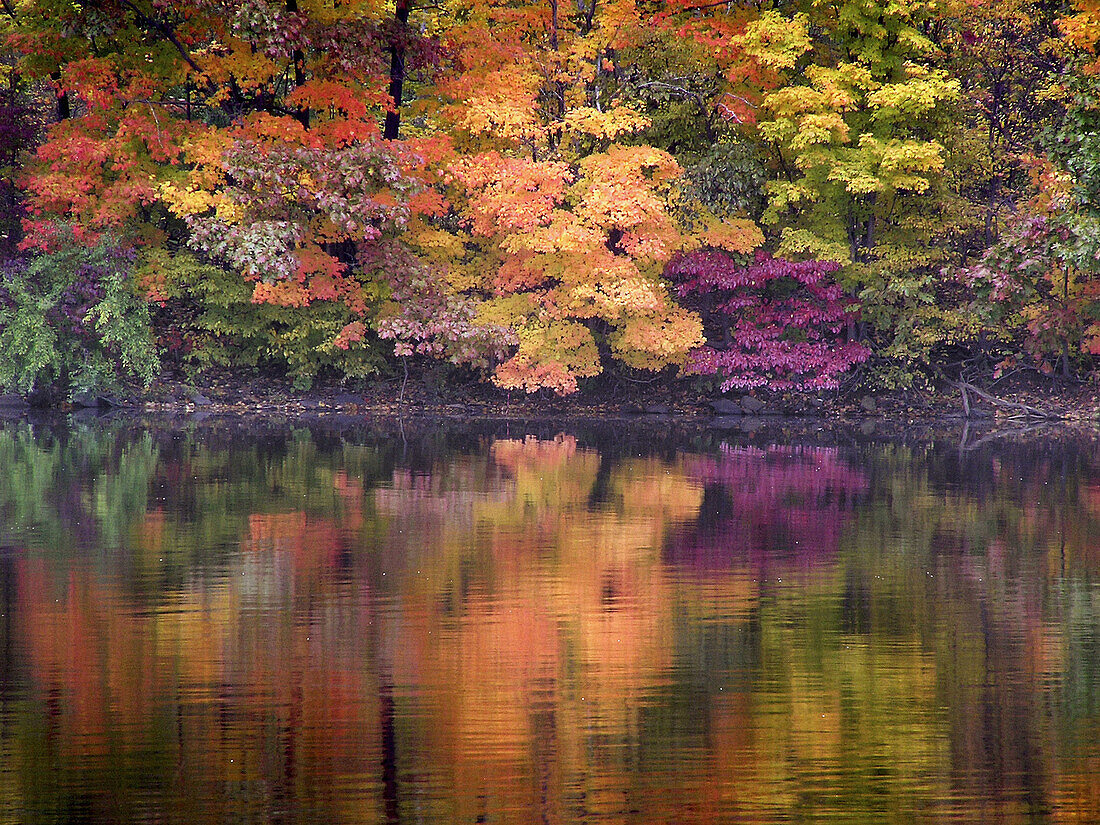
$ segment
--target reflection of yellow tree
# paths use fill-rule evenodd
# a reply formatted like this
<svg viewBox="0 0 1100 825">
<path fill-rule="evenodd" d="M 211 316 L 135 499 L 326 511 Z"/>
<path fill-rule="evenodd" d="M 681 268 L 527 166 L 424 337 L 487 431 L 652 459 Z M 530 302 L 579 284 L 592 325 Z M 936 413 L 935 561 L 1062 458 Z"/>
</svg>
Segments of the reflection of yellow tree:
<svg viewBox="0 0 1100 825">
<path fill-rule="evenodd" d="M 1061 790 L 1078 786 L 1077 761 L 1061 762 L 1054 744 L 1062 734 L 1055 726 L 1074 726 L 1052 714 L 1052 703 L 1073 719 L 1071 694 L 1082 687 L 1054 687 L 1075 677 L 1095 685 L 1089 644 L 1074 657 L 1074 637 L 1093 621 L 1091 611 L 1080 598 L 1078 581 L 1090 581 L 1097 569 L 1095 549 L 1099 523 L 1087 508 L 1091 489 L 1087 474 L 1072 470 L 1068 460 L 1084 460 L 1075 450 L 1060 460 L 1026 446 L 995 456 L 968 456 L 967 484 L 936 487 L 923 472 L 913 472 L 920 460 L 898 447 L 888 473 L 892 505 L 864 508 L 851 529 L 849 567 L 862 567 L 864 575 L 886 571 L 892 580 L 908 582 L 896 595 L 870 605 L 869 613 L 889 607 L 891 623 L 920 628 L 922 644 L 937 666 L 933 694 L 942 714 L 950 785 L 959 797 L 981 801 L 982 810 L 972 821 L 1030 822 L 1037 806 L 1052 807 Z M 1097 819 L 1095 807 L 1081 821 Z M 1052 820 L 1066 812 L 1052 811 Z"/>
<path fill-rule="evenodd" d="M 949 760 L 934 689 L 937 675 L 934 661 L 916 636 L 881 641 L 861 636 L 842 636 L 822 649 L 799 640 L 810 629 L 800 622 L 768 622 L 769 634 L 763 643 L 766 659 L 785 663 L 768 688 L 755 698 L 749 781 L 723 786 L 736 802 L 759 814 L 809 805 L 822 818 L 869 810 L 902 812 L 919 810 L 927 797 L 945 794 Z M 812 789 L 825 776 L 835 780 L 818 795 Z M 782 613 L 798 615 L 798 606 L 787 604 Z M 770 793 L 751 796 L 745 789 L 770 789 Z"/>
<path fill-rule="evenodd" d="M 1097 814 L 1100 810 L 1100 747 L 1095 743 L 1100 742 L 1100 720 L 1092 720 L 1089 729 L 1080 732 L 1083 738 L 1092 742 L 1084 753 L 1075 754 L 1071 763 L 1072 769 L 1064 772 L 1054 792 L 1051 821 L 1058 823 L 1088 823 L 1097 821 Z"/>
</svg>

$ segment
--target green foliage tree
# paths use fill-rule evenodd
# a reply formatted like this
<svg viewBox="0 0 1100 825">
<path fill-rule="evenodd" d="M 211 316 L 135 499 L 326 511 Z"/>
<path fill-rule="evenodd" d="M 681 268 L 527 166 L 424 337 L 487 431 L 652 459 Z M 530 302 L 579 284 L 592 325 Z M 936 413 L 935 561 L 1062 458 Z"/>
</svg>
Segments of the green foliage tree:
<svg viewBox="0 0 1100 825">
<path fill-rule="evenodd" d="M 761 141 L 769 150 L 778 175 L 768 186 L 768 205 L 762 221 L 777 233 L 780 255 L 834 260 L 843 264 L 840 281 L 863 301 L 863 316 L 882 356 L 910 361 L 923 347 L 913 326 L 921 307 L 933 304 L 935 266 L 943 256 L 933 229 L 940 216 L 939 184 L 945 161 L 944 108 L 959 96 L 959 82 L 934 65 L 935 45 L 920 31 L 928 13 L 921 4 L 901 2 L 882 5 L 845 0 L 835 4 L 815 4 L 791 15 L 769 10 L 747 28 L 741 43 L 754 60 L 784 74 L 784 83 L 764 98 L 758 128 Z"/>
<path fill-rule="evenodd" d="M 254 301 L 254 286 L 230 269 L 201 261 L 186 249 L 173 253 L 159 248 L 143 251 L 135 275 L 150 300 L 166 361 L 170 356 L 174 367 L 193 377 L 209 366 L 261 369 L 285 374 L 296 389 L 309 389 L 320 376 L 362 378 L 375 374 L 385 366 L 381 350 L 351 309 L 339 301 L 315 301 L 294 306 Z M 364 298 L 372 303 L 378 300 L 379 289 Z"/>
<path fill-rule="evenodd" d="M 134 251 L 104 238 L 89 247 L 80 242 L 78 232 L 59 226 L 51 250 L 33 256 L 29 261 L 9 261 L 0 284 L 0 386 L 24 393 L 56 394 L 68 399 L 78 393 L 116 391 L 124 382 L 136 380 L 148 386 L 159 369 L 150 329 L 148 304 L 135 291 L 132 275 Z"/>
</svg>

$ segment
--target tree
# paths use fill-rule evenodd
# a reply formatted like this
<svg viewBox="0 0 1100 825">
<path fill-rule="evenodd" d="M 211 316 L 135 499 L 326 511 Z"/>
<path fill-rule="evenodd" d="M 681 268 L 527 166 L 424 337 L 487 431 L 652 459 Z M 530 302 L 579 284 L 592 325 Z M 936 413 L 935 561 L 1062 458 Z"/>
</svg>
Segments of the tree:
<svg viewBox="0 0 1100 825">
<path fill-rule="evenodd" d="M 791 73 L 787 83 L 765 97 L 759 126 L 761 137 L 772 146 L 781 177 L 771 185 L 765 223 L 784 222 L 780 251 L 787 254 L 811 254 L 859 268 L 877 259 L 900 221 L 905 199 L 928 193 L 934 175 L 943 168 L 943 144 L 922 135 L 935 130 L 936 107 L 958 95 L 958 83 L 928 63 L 934 45 L 918 31 L 914 9 L 905 4 L 865 7 L 856 3 L 842 3 L 814 19 L 804 12 L 788 18 L 771 11 L 749 26 L 744 37 L 745 49 L 759 62 Z M 811 39 L 810 28 L 821 25 L 830 36 L 827 42 Z"/>
<path fill-rule="evenodd" d="M 837 339 L 855 317 L 852 303 L 830 276 L 840 268 L 836 263 L 809 261 L 795 263 L 759 253 L 749 266 L 727 253 L 710 250 L 676 256 L 669 264 L 665 274 L 676 283 L 678 296 L 701 302 L 710 328 L 709 345 L 693 350 L 685 370 L 688 374 L 717 375 L 722 379 L 721 390 L 765 386 L 776 390 L 795 387 L 836 388 L 840 374 L 867 359 L 871 351 L 861 343 Z"/>
<path fill-rule="evenodd" d="M 1000 240 L 985 253 L 978 264 L 963 270 L 962 275 L 973 291 L 976 301 L 975 307 L 990 327 L 1021 331 L 1023 349 L 1043 372 L 1051 373 L 1059 361 L 1063 375 L 1068 376 L 1074 371 L 1073 362 L 1082 355 L 1100 355 L 1100 281 L 1095 264 L 1097 224 L 1083 222 L 1073 213 L 1059 212 L 1054 214 L 1021 216 L 1005 229 Z"/>
<path fill-rule="evenodd" d="M 960 83 L 961 91 L 956 110 L 960 116 L 957 128 L 947 141 L 949 158 L 945 175 L 950 189 L 959 201 L 949 209 L 962 260 L 980 253 L 995 242 L 1006 219 L 1031 195 L 1028 158 L 1042 151 L 1041 135 L 1055 120 L 1061 105 L 1052 97 L 1050 81 L 1062 62 L 1049 46 L 1057 34 L 1053 4 L 1023 0 L 1000 2 L 961 2 L 946 6 L 936 23 L 935 41 L 945 51 L 943 64 Z"/>
<path fill-rule="evenodd" d="M 690 83 L 672 84 L 671 68 L 628 59 L 655 45 L 654 23 L 630 2 L 611 0 L 584 5 L 568 15 L 554 0 L 521 4 L 474 3 L 463 7 L 469 18 L 448 33 L 447 44 L 459 69 L 437 85 L 444 102 L 434 121 L 453 139 L 455 157 L 437 165 L 448 204 L 417 232 L 421 251 L 447 270 L 452 287 L 480 303 L 480 319 L 514 329 L 519 346 L 495 371 L 494 381 L 503 387 L 573 392 L 579 378 L 599 374 L 609 357 L 631 369 L 655 371 L 682 364 L 691 348 L 702 341 L 699 318 L 675 304 L 660 276 L 673 253 L 706 243 L 748 252 L 764 239 L 746 216 L 719 213 L 681 183 L 682 167 L 668 151 L 645 141 L 662 136 L 669 122 L 654 103 L 657 89 L 690 107 L 699 121 L 695 137 L 685 134 L 682 142 L 698 149 L 723 121 L 715 116 L 717 100 L 728 83 L 714 67 L 704 93 Z M 666 125 L 654 128 L 654 114 Z"/>
<path fill-rule="evenodd" d="M 1065 377 L 1100 352 L 1100 157 L 1100 101 L 1095 85 L 1097 28 L 1094 5 L 1077 3 L 1073 13 L 1056 21 L 1065 38 L 1054 49 L 1065 68 L 1045 91 L 1062 109 L 1059 118 L 1041 134 L 1047 155 L 1031 160 L 1032 195 L 993 246 L 989 248 L 978 263 L 960 273 L 974 292 L 976 304 L 989 324 L 1017 334 L 1024 350 L 1044 372 L 1052 372 L 1059 363 Z"/>
<path fill-rule="evenodd" d="M 198 0 L 170 5 L 123 2 L 82 6 L 29 1 L 15 9 L 11 43 L 24 54 L 20 69 L 29 77 L 50 80 L 72 105 L 67 118 L 51 127 L 23 181 L 31 197 L 26 246 L 43 247 L 52 221 L 59 218 L 79 224 L 93 238 L 107 231 L 130 242 L 152 261 L 159 246 L 174 251 L 184 244 L 252 284 L 252 302 L 299 309 L 314 304 L 343 307 L 344 320 L 324 343 L 310 340 L 305 350 L 366 348 L 371 317 L 392 283 L 358 267 L 358 247 L 399 233 L 408 219 L 417 184 L 413 169 L 419 161 L 400 142 L 384 140 L 381 123 L 398 106 L 387 91 L 393 71 L 386 54 L 401 51 L 401 73 L 415 70 L 436 58 L 430 38 L 381 26 L 373 4 L 251 0 L 246 3 Z M 316 362 L 297 372 L 307 379 L 317 370 Z M 169 271 L 210 272 L 184 264 Z"/>
<path fill-rule="evenodd" d="M 845 1 L 831 5 L 814 4 L 790 16 L 768 10 L 747 27 L 741 43 L 755 61 L 784 75 L 784 83 L 764 98 L 758 123 L 760 139 L 769 150 L 779 177 L 770 183 L 763 222 L 779 234 L 778 252 L 787 257 L 807 257 L 841 262 L 840 282 L 862 301 L 863 315 L 882 355 L 907 362 L 922 353 L 912 327 L 922 308 L 933 304 L 935 264 L 944 253 L 933 237 L 941 206 L 937 191 L 945 161 L 943 107 L 959 95 L 959 82 L 934 65 L 935 46 L 921 31 L 925 7 L 912 3 L 868 4 Z"/>
<path fill-rule="evenodd" d="M 1069 67 L 1058 86 L 1065 110 L 1056 127 L 1046 133 L 1049 156 L 1032 163 L 1034 194 L 995 244 L 988 249 L 977 265 L 962 271 L 989 323 L 1020 332 L 1024 349 L 1044 372 L 1052 372 L 1057 362 L 1066 377 L 1075 371 L 1074 365 L 1100 353 L 1100 133 L 1100 105 L 1092 75 L 1096 67 L 1090 50 L 1072 51 L 1078 40 L 1067 38 Z M 1087 11 L 1059 24 L 1080 38 Z"/>
<path fill-rule="evenodd" d="M 78 231 L 58 226 L 51 249 L 27 262 L 17 259 L 8 262 L 0 280 L 0 386 L 24 393 L 69 398 L 78 393 L 116 391 L 125 380 L 137 379 L 149 384 L 159 367 L 149 330 L 148 307 L 135 291 L 132 276 L 134 250 L 105 239 L 90 244 Z"/>
<path fill-rule="evenodd" d="M 647 146 L 614 148 L 582 158 L 575 165 L 559 161 L 530 161 L 487 151 L 454 164 L 453 178 L 464 186 L 470 239 L 481 254 L 464 262 L 490 271 L 473 285 L 490 294 L 482 301 L 481 318 L 516 329 L 519 348 L 495 373 L 498 385 L 533 390 L 546 386 L 562 393 L 576 391 L 576 378 L 599 373 L 601 346 L 632 368 L 655 370 L 680 362 L 690 347 L 701 340 L 699 320 L 675 305 L 659 279 L 661 265 L 683 242 L 663 202 L 663 193 L 681 169 L 667 153 Z"/>
<path fill-rule="evenodd" d="M 1096 153 L 1090 80 L 1096 69 L 1095 2 L 1084 0 L 1058 20 L 1056 7 L 1038 2 L 804 2 L 768 7 L 667 0 L 641 7 L 629 0 L 448 0 L 443 5 L 319 0 L 112 0 L 91 4 L 28 0 L 4 6 L 20 83 L 52 92 L 44 140 L 16 178 L 27 194 L 24 248 L 46 252 L 58 222 L 130 247 L 157 318 L 172 318 L 196 357 L 281 365 L 300 387 L 324 371 L 359 377 L 381 366 L 387 341 L 396 357 L 425 356 L 475 366 L 504 388 L 568 393 L 606 369 L 672 373 L 688 365 L 771 385 L 831 382 L 873 346 L 878 380 L 901 385 L 950 347 L 977 346 L 979 313 L 966 313 L 963 289 L 942 267 L 981 253 L 1026 198 L 1026 170 L 1041 124 L 1058 133 L 1049 150 L 1058 167 L 1087 182 Z M 832 278 L 860 308 L 858 318 L 796 272 L 837 262 Z M 1082 183 L 1065 230 L 1081 240 L 1094 196 Z M 1091 334 L 1090 288 L 1082 287 L 1076 343 Z M 19 117 L 7 128 L 0 112 L 0 147 L 26 143 Z M 667 280 L 681 266 L 700 268 L 679 296 Z M 765 246 L 777 257 L 743 266 L 722 254 L 745 255 Z M 823 352 L 843 326 L 847 345 L 835 364 Z M 734 270 L 780 272 L 734 286 Z M 733 339 L 764 330 L 752 357 Z M 1062 64 L 1071 68 L 1056 84 L 1044 78 Z M 1080 255 L 1073 278 L 1092 278 Z"/>
</svg>

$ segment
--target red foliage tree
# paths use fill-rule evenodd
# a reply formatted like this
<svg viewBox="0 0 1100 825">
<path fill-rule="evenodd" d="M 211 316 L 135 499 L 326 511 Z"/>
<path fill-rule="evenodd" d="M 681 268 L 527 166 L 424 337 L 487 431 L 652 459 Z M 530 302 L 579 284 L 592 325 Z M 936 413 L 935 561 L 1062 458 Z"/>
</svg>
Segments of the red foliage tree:
<svg viewBox="0 0 1100 825">
<path fill-rule="evenodd" d="M 870 350 L 861 343 L 841 340 L 840 333 L 854 317 L 853 302 L 844 296 L 842 288 L 830 278 L 840 264 L 817 261 L 793 262 L 758 252 L 752 264 L 745 265 L 742 258 L 721 251 L 705 250 L 674 256 L 664 272 L 676 284 L 679 298 L 697 300 L 708 327 L 708 345 L 693 350 L 685 370 L 689 374 L 722 376 L 722 391 L 763 386 L 776 390 L 797 387 L 836 388 L 840 375 L 869 356 Z"/>
</svg>

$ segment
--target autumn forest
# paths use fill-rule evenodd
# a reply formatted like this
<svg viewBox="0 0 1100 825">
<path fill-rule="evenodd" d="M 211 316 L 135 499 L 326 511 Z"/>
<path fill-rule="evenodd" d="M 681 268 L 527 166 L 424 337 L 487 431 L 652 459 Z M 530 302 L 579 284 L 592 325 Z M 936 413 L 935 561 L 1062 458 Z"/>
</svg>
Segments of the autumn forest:
<svg viewBox="0 0 1100 825">
<path fill-rule="evenodd" d="M 1011 369 L 1082 378 L 1096 373 L 1100 349 L 1100 3 L 1094 0 L 412 0 L 112 0 L 2 0 L 0 12 L 0 391 L 64 397 L 147 385 L 166 370 L 191 376 L 211 366 L 263 370 L 305 390 L 319 380 L 361 380 L 434 365 L 520 392 L 570 394 L 609 376 L 699 382 L 715 390 L 822 390 L 849 384 L 905 389 L 946 376 L 991 380 Z"/>
</svg>

